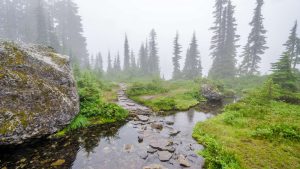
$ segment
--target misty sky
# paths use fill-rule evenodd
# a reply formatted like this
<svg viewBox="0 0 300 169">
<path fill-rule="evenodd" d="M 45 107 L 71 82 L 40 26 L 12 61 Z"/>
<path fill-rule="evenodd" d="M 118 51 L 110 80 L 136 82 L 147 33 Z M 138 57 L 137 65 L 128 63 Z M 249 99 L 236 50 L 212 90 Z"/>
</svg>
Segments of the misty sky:
<svg viewBox="0 0 300 169">
<path fill-rule="evenodd" d="M 212 33 L 209 29 L 213 24 L 214 19 L 212 15 L 213 7 L 215 0 L 102 0 L 98 1 L 92 0 L 75 0 L 79 7 L 79 14 L 83 17 L 84 35 L 87 39 L 88 49 L 92 55 L 100 51 L 104 57 L 105 67 L 107 58 L 107 51 L 110 50 L 113 56 L 119 51 L 123 58 L 123 47 L 125 32 L 127 33 L 129 39 L 130 47 L 134 50 L 136 55 L 141 44 L 148 36 L 151 29 L 154 28 L 158 35 L 158 40 L 161 72 L 166 78 L 170 78 L 173 69 L 171 60 L 172 56 L 172 43 L 177 30 L 180 35 L 180 43 L 182 44 L 184 53 L 182 54 L 185 58 L 186 49 L 192 37 L 193 31 L 196 32 L 204 70 L 204 74 L 207 74 L 212 62 L 209 55 L 209 50 Z M 261 70 L 263 74 L 270 70 L 270 63 L 276 61 L 280 56 L 283 50 L 282 44 L 286 41 L 290 31 L 296 19 L 300 20 L 300 0 L 265 0 L 265 4 L 263 8 L 263 14 L 265 18 L 264 25 L 268 31 L 267 36 L 267 44 L 269 48 L 263 57 L 261 65 Z M 242 36 L 238 44 L 244 46 L 251 28 L 248 24 L 251 20 L 256 0 L 232 0 L 236 8 L 235 16 L 237 20 L 238 28 L 238 34 Z M 240 55 L 242 47 L 240 46 L 238 55 Z M 183 67 L 184 58 L 182 58 L 182 65 Z M 300 33 L 298 28 L 298 35 Z"/>
</svg>

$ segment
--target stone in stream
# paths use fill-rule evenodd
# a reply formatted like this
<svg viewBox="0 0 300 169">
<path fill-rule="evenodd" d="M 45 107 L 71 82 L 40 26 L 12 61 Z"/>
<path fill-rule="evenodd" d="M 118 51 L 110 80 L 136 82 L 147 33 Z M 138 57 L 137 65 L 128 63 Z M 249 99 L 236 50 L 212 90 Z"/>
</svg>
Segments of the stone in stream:
<svg viewBox="0 0 300 169">
<path fill-rule="evenodd" d="M 126 102 L 127 106 L 132 106 L 130 107 L 137 105 L 134 103 L 127 103 Z"/>
<path fill-rule="evenodd" d="M 155 129 L 162 130 L 163 129 L 163 125 L 160 123 L 155 123 L 157 122 L 153 123 L 152 122 L 151 127 Z"/>
<path fill-rule="evenodd" d="M 151 164 L 151 165 L 143 167 L 143 169 L 169 169 L 159 164 Z"/>
<path fill-rule="evenodd" d="M 172 154 L 170 152 L 166 151 L 160 151 L 158 152 L 159 160 L 163 162 L 168 161 L 172 158 Z"/>
<path fill-rule="evenodd" d="M 174 143 L 172 141 L 165 139 L 155 139 L 157 140 L 152 140 L 150 143 L 150 147 L 155 148 L 153 149 L 164 150 L 168 150 L 168 146 L 170 146 Z"/>
<path fill-rule="evenodd" d="M 124 152 L 128 152 L 129 153 L 133 152 L 134 146 L 131 144 L 125 144 L 123 148 Z"/>
<path fill-rule="evenodd" d="M 185 159 L 187 158 L 183 155 L 179 155 L 178 160 L 179 164 L 184 167 L 190 167 L 191 166 L 188 160 L 189 159 Z"/>
<path fill-rule="evenodd" d="M 149 121 L 149 117 L 142 115 L 138 115 L 137 117 L 140 121 L 145 122 Z"/>
<path fill-rule="evenodd" d="M 171 129 L 169 132 L 170 137 L 171 136 L 175 136 L 181 132 L 175 129 Z"/>
<path fill-rule="evenodd" d="M 140 154 L 139 152 L 139 157 L 145 160 L 146 158 L 147 160 L 148 156 L 147 152 L 141 152 Z"/>
<path fill-rule="evenodd" d="M 152 154 L 158 151 L 156 150 L 158 149 L 155 149 L 151 147 L 150 146 L 147 150 L 147 152 Z"/>
<path fill-rule="evenodd" d="M 144 137 L 142 136 L 144 135 L 139 135 L 138 137 L 138 141 L 139 143 L 143 142 Z"/>
<path fill-rule="evenodd" d="M 175 123 L 172 121 L 166 121 L 166 124 L 169 125 L 173 125 Z"/>
</svg>

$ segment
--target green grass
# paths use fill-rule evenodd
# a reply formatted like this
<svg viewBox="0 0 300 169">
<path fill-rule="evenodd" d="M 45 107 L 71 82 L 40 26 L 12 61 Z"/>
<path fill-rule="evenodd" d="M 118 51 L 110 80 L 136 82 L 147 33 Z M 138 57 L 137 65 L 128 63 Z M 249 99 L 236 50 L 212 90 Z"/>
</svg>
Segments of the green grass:
<svg viewBox="0 0 300 169">
<path fill-rule="evenodd" d="M 256 169 L 267 168 L 278 169 L 287 168 L 295 169 L 300 168 L 300 105 L 283 102 L 278 100 L 282 94 L 272 96 L 272 99 L 264 94 L 268 92 L 264 86 L 264 90 L 260 90 L 255 94 L 253 94 L 237 103 L 228 106 L 224 109 L 224 113 L 217 116 L 205 122 L 199 123 L 194 127 L 193 137 L 200 143 L 205 145 L 206 149 L 199 153 L 206 158 L 206 167 L 215 169 L 220 168 L 243 168 Z M 275 92 L 275 87 L 271 91 Z"/>
<path fill-rule="evenodd" d="M 77 86 L 80 99 L 80 111 L 78 114 L 66 128 L 56 134 L 57 137 L 64 136 L 67 132 L 81 128 L 87 127 L 93 125 L 101 125 L 110 123 L 114 123 L 121 122 L 125 121 L 128 115 L 128 111 L 124 109 L 116 104 L 111 102 L 117 98 L 117 85 L 110 83 L 103 83 L 92 71 L 88 71 L 79 74 L 76 79 L 77 81 Z M 110 97 L 106 97 L 106 96 L 110 94 Z"/>
<path fill-rule="evenodd" d="M 130 98 L 137 102 L 145 105 L 151 108 L 155 111 L 160 111 L 181 110 L 186 110 L 200 103 L 199 102 L 204 100 L 200 95 L 199 91 L 200 87 L 199 83 L 195 81 L 159 81 L 155 81 L 134 83 L 128 88 L 127 94 Z"/>
</svg>

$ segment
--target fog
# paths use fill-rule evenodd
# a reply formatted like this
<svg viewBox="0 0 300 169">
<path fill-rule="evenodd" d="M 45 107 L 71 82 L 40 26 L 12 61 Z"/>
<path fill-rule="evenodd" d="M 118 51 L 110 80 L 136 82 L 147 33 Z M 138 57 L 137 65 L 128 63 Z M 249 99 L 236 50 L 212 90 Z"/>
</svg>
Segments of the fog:
<svg viewBox="0 0 300 169">
<path fill-rule="evenodd" d="M 195 31 L 198 39 L 199 49 L 201 53 L 204 74 L 207 74 L 212 62 L 209 49 L 212 33 L 209 29 L 213 24 L 214 19 L 212 14 L 213 10 L 214 0 L 119 0 L 103 0 L 99 1 L 89 0 L 75 0 L 79 7 L 79 13 L 82 17 L 82 21 L 84 29 L 84 35 L 87 39 L 88 49 L 90 54 L 101 52 L 104 58 L 104 63 L 106 67 L 107 53 L 109 49 L 114 57 L 119 51 L 123 58 L 123 46 L 125 33 L 127 33 L 130 46 L 137 54 L 141 43 L 146 40 L 151 29 L 154 28 L 158 35 L 158 42 L 160 61 L 161 74 L 167 78 L 171 78 L 172 68 L 172 64 L 171 60 L 173 51 L 172 43 L 177 30 L 180 35 L 180 42 L 183 47 L 183 57 L 185 57 L 185 51 L 192 37 L 192 33 Z M 260 70 L 262 74 L 268 73 L 270 69 L 270 63 L 278 59 L 284 49 L 282 45 L 286 40 L 296 19 L 300 20 L 300 14 L 299 10 L 300 4 L 300 0 L 265 0 L 265 4 L 263 7 L 264 25 L 267 31 L 267 45 L 269 48 L 262 57 L 262 61 L 260 65 Z M 236 7 L 236 11 L 235 16 L 237 20 L 238 28 L 237 33 L 242 37 L 238 43 L 241 46 L 238 51 L 238 57 L 242 48 L 245 44 L 251 28 L 249 24 L 253 15 L 253 10 L 255 6 L 255 0 L 233 0 L 233 3 Z M 184 58 L 180 61 L 183 65 Z"/>
</svg>

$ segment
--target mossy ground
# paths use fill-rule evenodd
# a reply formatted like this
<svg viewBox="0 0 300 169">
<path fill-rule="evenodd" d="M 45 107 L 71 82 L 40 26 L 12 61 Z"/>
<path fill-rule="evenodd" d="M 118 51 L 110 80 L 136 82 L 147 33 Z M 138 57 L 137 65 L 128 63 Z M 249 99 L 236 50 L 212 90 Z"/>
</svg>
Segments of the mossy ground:
<svg viewBox="0 0 300 169">
<path fill-rule="evenodd" d="M 155 111 L 160 111 L 181 110 L 186 110 L 196 105 L 201 101 L 206 100 L 200 97 L 200 93 L 199 92 L 200 88 L 200 84 L 194 81 L 148 81 L 149 82 L 137 83 L 131 84 L 127 92 L 128 96 L 132 99 L 137 102 L 145 105 L 151 108 Z"/>
<path fill-rule="evenodd" d="M 295 169 L 300 168 L 300 105 L 296 105 L 272 100 L 268 102 L 263 102 L 259 101 L 255 98 L 245 99 L 235 104 L 227 106 L 222 114 L 205 122 L 199 123 L 195 126 L 193 136 L 200 143 L 205 145 L 206 149 L 201 154 L 207 159 L 207 168 L 236 168 L 259 169 L 263 168 L 282 169 Z"/>
</svg>

